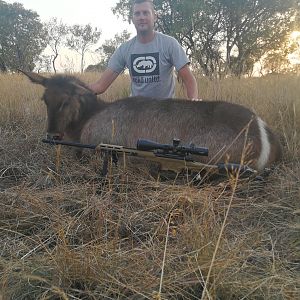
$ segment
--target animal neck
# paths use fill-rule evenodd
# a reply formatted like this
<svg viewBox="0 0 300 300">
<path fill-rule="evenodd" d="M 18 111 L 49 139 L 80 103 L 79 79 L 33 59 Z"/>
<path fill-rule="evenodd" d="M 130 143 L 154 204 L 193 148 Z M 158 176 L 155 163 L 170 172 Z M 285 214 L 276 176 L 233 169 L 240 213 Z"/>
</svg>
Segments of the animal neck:
<svg viewBox="0 0 300 300">
<path fill-rule="evenodd" d="M 73 140 L 78 141 L 80 140 L 81 132 L 84 126 L 89 119 L 99 111 L 105 108 L 108 104 L 106 103 L 102 100 L 98 99 L 95 95 L 91 95 L 89 98 L 85 98 L 84 101 L 80 101 L 80 109 L 77 117 L 74 121 L 70 123 L 66 131 L 66 134 Z"/>
<path fill-rule="evenodd" d="M 80 119 L 81 119 L 86 122 L 89 119 L 95 114 L 99 111 L 105 108 L 108 105 L 103 100 L 99 99 L 94 95 L 91 95 L 91 98 L 82 102 L 81 101 Z"/>
</svg>

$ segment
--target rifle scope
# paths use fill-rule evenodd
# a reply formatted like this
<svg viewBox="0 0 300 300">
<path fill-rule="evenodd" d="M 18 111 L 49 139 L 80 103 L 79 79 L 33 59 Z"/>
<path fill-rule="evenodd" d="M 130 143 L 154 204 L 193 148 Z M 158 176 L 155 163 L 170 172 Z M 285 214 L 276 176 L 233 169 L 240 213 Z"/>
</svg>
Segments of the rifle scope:
<svg viewBox="0 0 300 300">
<path fill-rule="evenodd" d="M 144 139 L 138 139 L 137 144 L 137 150 L 146 151 L 158 150 L 162 150 L 163 152 L 182 155 L 195 154 L 195 155 L 208 156 L 208 149 L 206 148 L 195 147 L 194 145 L 188 146 L 183 146 L 179 145 L 180 141 L 176 139 L 173 140 L 173 145 L 167 144 L 161 144 L 150 140 Z"/>
</svg>

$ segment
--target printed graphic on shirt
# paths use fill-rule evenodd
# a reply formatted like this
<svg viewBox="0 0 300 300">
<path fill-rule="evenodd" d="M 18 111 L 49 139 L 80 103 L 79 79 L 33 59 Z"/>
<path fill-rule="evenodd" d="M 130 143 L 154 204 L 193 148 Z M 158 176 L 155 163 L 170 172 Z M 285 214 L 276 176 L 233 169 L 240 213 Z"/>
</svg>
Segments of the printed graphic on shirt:
<svg viewBox="0 0 300 300">
<path fill-rule="evenodd" d="M 146 54 L 132 54 L 131 57 L 131 73 L 133 81 L 137 83 L 144 83 L 159 82 L 159 53 L 148 53 Z"/>
</svg>

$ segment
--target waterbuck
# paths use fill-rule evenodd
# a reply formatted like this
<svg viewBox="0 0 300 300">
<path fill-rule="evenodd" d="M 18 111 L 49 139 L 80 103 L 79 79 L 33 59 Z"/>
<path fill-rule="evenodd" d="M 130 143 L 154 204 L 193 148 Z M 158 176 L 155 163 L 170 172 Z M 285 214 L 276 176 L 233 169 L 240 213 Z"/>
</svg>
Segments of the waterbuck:
<svg viewBox="0 0 300 300">
<path fill-rule="evenodd" d="M 149 139 L 159 143 L 169 143 L 174 138 L 180 139 L 182 144 L 186 145 L 193 144 L 199 147 L 206 147 L 210 150 L 208 157 L 196 156 L 195 160 L 205 163 L 227 162 L 234 163 L 240 163 L 242 156 L 245 163 L 259 171 L 279 160 L 281 156 L 281 147 L 277 138 L 264 121 L 249 109 L 240 105 L 221 101 L 194 101 L 179 99 L 158 99 L 139 97 L 131 97 L 108 103 L 98 99 L 87 87 L 84 83 L 72 76 L 55 76 L 48 78 L 32 72 L 23 72 L 32 82 L 43 85 L 45 89 L 43 99 L 47 107 L 48 123 L 47 131 L 50 136 L 58 139 L 62 138 L 87 144 L 107 143 L 135 148 L 138 138 Z"/>
</svg>

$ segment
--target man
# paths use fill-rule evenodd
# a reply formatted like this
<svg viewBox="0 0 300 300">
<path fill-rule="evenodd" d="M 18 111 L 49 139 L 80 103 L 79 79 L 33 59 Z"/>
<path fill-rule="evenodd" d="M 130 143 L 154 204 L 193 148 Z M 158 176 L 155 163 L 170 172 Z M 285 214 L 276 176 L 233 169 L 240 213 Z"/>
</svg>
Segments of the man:
<svg viewBox="0 0 300 300">
<path fill-rule="evenodd" d="M 183 82 L 186 89 L 187 97 L 191 99 L 198 99 L 198 94 L 197 83 L 189 67 L 189 61 L 183 49 L 175 38 L 158 32 L 154 30 L 155 23 L 157 18 L 153 4 L 153 0 L 135 0 L 133 6 L 133 14 L 132 19 L 136 29 L 137 33 L 135 37 L 121 45 L 115 52 L 109 61 L 107 69 L 103 73 L 100 79 L 89 86 L 97 94 L 104 93 L 123 70 L 128 67 L 131 79 L 131 96 L 144 96 L 162 98 L 172 98 L 175 94 L 175 88 L 174 67 Z"/>
</svg>

